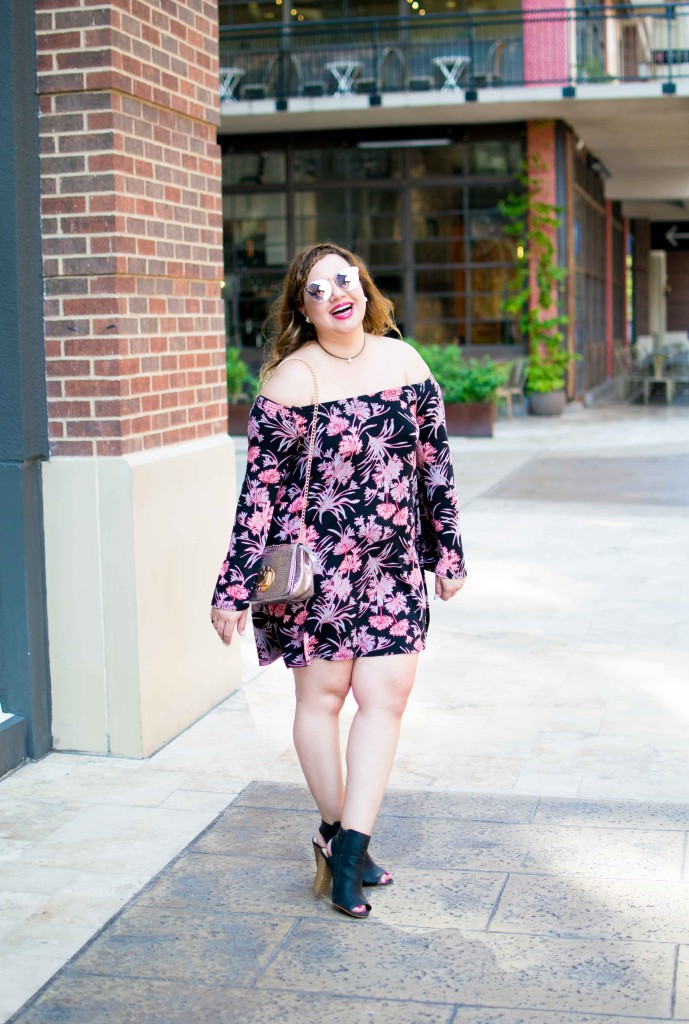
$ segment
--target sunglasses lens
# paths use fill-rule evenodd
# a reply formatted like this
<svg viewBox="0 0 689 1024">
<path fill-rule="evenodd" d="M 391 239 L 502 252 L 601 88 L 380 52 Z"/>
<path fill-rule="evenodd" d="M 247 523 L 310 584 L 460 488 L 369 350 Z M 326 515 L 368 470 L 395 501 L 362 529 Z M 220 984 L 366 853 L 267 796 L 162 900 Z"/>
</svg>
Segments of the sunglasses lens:
<svg viewBox="0 0 689 1024">
<path fill-rule="evenodd" d="M 338 287 L 347 291 L 353 290 L 359 284 L 359 271 L 357 267 L 350 267 L 344 271 L 337 274 L 335 280 Z"/>
<path fill-rule="evenodd" d="M 315 301 L 320 302 L 327 300 L 332 295 L 332 289 L 329 281 L 323 279 L 319 279 L 308 284 L 305 289 L 306 293 Z"/>
</svg>

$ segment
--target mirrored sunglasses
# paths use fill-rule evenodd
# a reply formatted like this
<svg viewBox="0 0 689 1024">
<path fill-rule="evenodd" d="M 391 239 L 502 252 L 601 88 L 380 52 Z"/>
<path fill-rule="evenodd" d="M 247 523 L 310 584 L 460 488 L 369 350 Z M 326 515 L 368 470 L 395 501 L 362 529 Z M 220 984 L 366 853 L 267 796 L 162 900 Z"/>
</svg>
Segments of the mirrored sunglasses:
<svg viewBox="0 0 689 1024">
<path fill-rule="evenodd" d="M 332 279 L 318 279 L 306 285 L 305 291 L 315 302 L 325 302 L 333 295 L 332 281 L 339 289 L 349 292 L 354 290 L 359 283 L 359 268 L 355 266 L 350 266 L 336 274 Z"/>
</svg>

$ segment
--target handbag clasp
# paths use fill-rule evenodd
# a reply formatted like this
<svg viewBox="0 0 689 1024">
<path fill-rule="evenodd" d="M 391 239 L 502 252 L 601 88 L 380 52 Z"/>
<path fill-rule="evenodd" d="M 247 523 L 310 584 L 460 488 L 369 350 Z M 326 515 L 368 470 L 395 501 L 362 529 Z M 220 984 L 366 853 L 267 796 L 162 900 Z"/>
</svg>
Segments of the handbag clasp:
<svg viewBox="0 0 689 1024">
<path fill-rule="evenodd" d="M 256 584 L 256 588 L 259 592 L 263 592 L 269 589 L 275 581 L 275 572 L 271 566 L 263 566 L 259 573 Z"/>
</svg>

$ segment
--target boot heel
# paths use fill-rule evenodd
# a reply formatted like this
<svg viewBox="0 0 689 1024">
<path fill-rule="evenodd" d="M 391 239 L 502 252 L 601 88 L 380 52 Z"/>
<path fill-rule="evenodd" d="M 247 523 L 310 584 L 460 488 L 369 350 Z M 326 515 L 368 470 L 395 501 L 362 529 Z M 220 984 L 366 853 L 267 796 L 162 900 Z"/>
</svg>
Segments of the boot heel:
<svg viewBox="0 0 689 1024">
<path fill-rule="evenodd" d="M 331 886 L 332 876 L 330 865 L 328 861 L 321 851 L 321 847 L 316 843 L 313 843 L 316 862 L 316 875 L 313 884 L 313 889 L 317 896 L 321 897 L 325 897 L 329 895 Z"/>
</svg>

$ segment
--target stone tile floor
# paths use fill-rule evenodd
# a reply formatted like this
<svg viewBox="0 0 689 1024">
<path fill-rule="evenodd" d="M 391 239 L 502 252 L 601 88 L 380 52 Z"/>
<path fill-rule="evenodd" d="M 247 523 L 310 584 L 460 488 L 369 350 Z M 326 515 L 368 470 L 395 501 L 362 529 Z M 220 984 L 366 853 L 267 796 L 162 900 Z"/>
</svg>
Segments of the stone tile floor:
<svg viewBox="0 0 689 1024">
<path fill-rule="evenodd" d="M 279 665 L 259 671 L 250 642 L 243 645 L 244 683 L 221 705 L 150 759 L 141 762 L 56 752 L 0 781 L 0 1020 L 5 1020 L 72 958 L 77 956 L 18 1021 L 44 1021 L 387 1021 L 469 1024 L 618 1024 L 623 1020 L 689 1020 L 689 880 L 685 849 L 689 820 L 689 478 L 689 409 L 612 407 L 570 410 L 557 422 L 522 418 L 499 423 L 495 439 L 453 442 L 471 579 L 455 603 L 433 605 L 430 640 L 407 715 L 395 771 L 375 842 L 380 858 L 395 868 L 396 886 L 374 895 L 374 914 L 368 922 L 351 922 L 311 895 L 308 838 L 316 823 L 291 745 L 292 684 Z"/>
<path fill-rule="evenodd" d="M 305 787 L 254 782 L 176 858 L 15 1018 L 16 1024 L 87 1024 L 296 1021 L 317 1024 L 324 1020 L 394 1022 L 563 1022 L 681 1020 L 689 1010 L 689 975 L 677 952 L 689 950 L 689 886 L 684 872 L 689 805 L 593 803 L 521 796 L 394 790 L 385 801 L 376 837 L 377 859 L 394 869 L 394 886 L 372 892 L 373 914 L 367 922 L 353 922 L 311 892 L 313 865 L 309 841 L 314 819 Z"/>
</svg>

